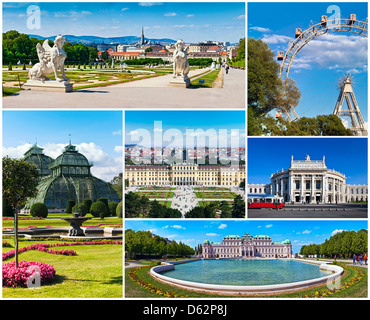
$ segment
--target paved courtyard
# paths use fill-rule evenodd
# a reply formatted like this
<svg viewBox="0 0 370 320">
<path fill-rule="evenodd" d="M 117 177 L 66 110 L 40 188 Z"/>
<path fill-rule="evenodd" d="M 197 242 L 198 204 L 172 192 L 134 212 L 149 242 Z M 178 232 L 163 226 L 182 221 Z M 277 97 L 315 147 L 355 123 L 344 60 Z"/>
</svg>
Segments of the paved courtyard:
<svg viewBox="0 0 370 320">
<path fill-rule="evenodd" d="M 279 210 L 273 209 L 247 209 L 247 218 L 295 218 L 310 218 L 314 219 L 319 218 L 331 218 L 335 219 L 340 218 L 367 218 L 367 204 L 337 204 L 339 205 L 331 204 L 323 204 L 315 205 L 317 204 L 307 205 L 300 204 L 292 205 L 288 205 L 286 204 L 284 208 Z"/>
<path fill-rule="evenodd" d="M 17 94 L 3 98 L 3 108 L 10 108 L 117 108 L 169 108 L 173 109 L 180 108 L 245 108 L 245 71 L 238 69 L 231 69 L 227 75 L 224 71 L 223 88 L 188 88 L 170 87 L 169 84 L 172 78 L 172 74 L 113 85 L 79 90 L 68 93 L 35 91 L 29 90 L 22 90 Z M 203 69 L 191 71 L 188 77 L 195 77 L 206 70 Z"/>
</svg>

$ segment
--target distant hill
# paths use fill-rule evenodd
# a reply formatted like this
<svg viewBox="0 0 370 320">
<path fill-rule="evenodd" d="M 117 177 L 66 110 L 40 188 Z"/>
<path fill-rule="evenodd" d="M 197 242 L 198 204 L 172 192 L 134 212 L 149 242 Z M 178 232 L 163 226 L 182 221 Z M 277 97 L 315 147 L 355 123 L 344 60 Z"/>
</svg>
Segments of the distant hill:
<svg viewBox="0 0 370 320">
<path fill-rule="evenodd" d="M 66 39 L 67 42 L 76 43 L 81 43 L 86 45 L 97 44 L 103 44 L 101 43 L 108 44 L 130 44 L 137 43 L 141 38 L 136 36 L 131 36 L 113 37 L 107 38 L 96 36 L 83 36 L 67 35 L 63 35 Z M 177 40 L 170 39 L 166 38 L 160 39 L 150 39 L 146 38 L 146 40 L 150 40 L 152 43 L 156 43 L 165 44 L 175 43 Z M 33 34 L 29 34 L 29 38 L 34 37 L 41 40 L 45 39 L 54 40 L 56 36 L 45 37 Z"/>
</svg>

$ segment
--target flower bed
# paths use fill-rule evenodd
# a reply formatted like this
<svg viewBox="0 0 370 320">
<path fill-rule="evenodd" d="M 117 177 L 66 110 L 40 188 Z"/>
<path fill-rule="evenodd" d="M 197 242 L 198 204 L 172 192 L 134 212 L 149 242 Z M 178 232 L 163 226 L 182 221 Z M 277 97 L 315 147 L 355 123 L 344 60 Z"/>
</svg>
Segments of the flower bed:
<svg viewBox="0 0 370 320">
<path fill-rule="evenodd" d="M 144 268 L 149 268 L 147 267 L 136 267 L 131 269 L 129 272 L 129 275 L 132 280 L 143 288 L 149 291 L 154 294 L 164 297 L 173 298 L 185 298 L 185 296 L 175 294 L 174 292 L 167 291 L 161 288 L 155 286 L 142 280 L 137 276 L 136 272 L 141 269 Z"/>
<path fill-rule="evenodd" d="M 27 282 L 30 277 L 38 270 L 40 273 L 40 283 L 42 284 L 53 283 L 55 278 L 55 271 L 54 266 L 43 263 L 38 262 L 34 262 L 20 261 L 17 268 L 15 268 L 15 261 L 10 262 L 2 264 L 3 277 L 2 275 L 3 287 L 27 287 Z"/>
<path fill-rule="evenodd" d="M 18 253 L 20 253 L 31 250 L 36 250 L 53 254 L 64 255 L 72 256 L 77 254 L 75 251 L 71 250 L 56 250 L 50 249 L 48 248 L 55 247 L 69 246 L 84 245 L 88 245 L 111 244 L 122 244 L 123 242 L 119 240 L 115 241 L 97 241 L 75 242 L 68 242 L 52 244 L 42 244 L 40 243 L 31 245 L 31 246 L 24 247 L 18 250 Z M 2 254 L 2 260 L 4 261 L 15 256 L 15 250 L 11 250 Z"/>
<path fill-rule="evenodd" d="M 340 291 L 344 290 L 348 288 L 356 283 L 361 280 L 364 275 L 364 271 L 359 268 L 351 267 L 351 268 L 355 269 L 357 273 L 354 277 L 340 285 L 340 288 L 335 288 L 317 291 L 315 293 L 304 295 L 303 298 L 324 298 L 332 295 Z"/>
</svg>

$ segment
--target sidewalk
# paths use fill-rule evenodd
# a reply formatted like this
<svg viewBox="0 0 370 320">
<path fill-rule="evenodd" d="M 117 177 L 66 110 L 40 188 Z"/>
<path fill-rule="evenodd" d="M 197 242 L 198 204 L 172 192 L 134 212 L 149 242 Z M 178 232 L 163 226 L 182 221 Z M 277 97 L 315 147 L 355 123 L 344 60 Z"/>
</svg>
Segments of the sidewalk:
<svg viewBox="0 0 370 320">
<path fill-rule="evenodd" d="M 196 109 L 197 108 L 211 109 L 218 108 L 245 108 L 245 70 L 231 69 L 227 75 L 224 72 L 224 81 L 223 88 L 186 88 L 170 87 L 169 83 L 172 77 L 172 74 L 113 85 L 79 90 L 68 93 L 22 90 L 17 94 L 3 98 L 3 108 L 119 108 L 169 108 L 173 109 L 182 108 Z M 206 69 L 194 70 L 188 75 L 193 76 L 200 72 L 204 72 Z"/>
</svg>

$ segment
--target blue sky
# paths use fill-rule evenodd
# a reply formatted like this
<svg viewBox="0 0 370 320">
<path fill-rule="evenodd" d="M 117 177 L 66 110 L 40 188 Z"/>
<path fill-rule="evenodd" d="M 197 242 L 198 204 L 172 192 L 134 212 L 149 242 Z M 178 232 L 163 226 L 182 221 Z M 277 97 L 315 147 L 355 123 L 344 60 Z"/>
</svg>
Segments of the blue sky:
<svg viewBox="0 0 370 320">
<path fill-rule="evenodd" d="M 86 2 L 81 3 L 76 2 L 70 3 L 55 2 L 37 3 L 8 3 L 3 4 L 3 31 L 15 29 L 22 33 L 42 35 L 46 37 L 57 34 L 90 35 L 106 37 L 123 36 L 140 36 L 142 25 L 145 29 L 145 36 L 149 38 L 169 38 L 177 40 L 181 38 L 186 42 L 209 40 L 236 42 L 245 36 L 245 7 L 244 2 L 214 2 L 210 3 L 184 2 Z M 41 30 L 28 30 L 27 25 L 27 16 L 26 9 L 31 4 L 39 5 L 41 12 Z"/>
<path fill-rule="evenodd" d="M 367 138 L 322 138 L 248 138 L 247 150 L 248 166 L 248 183 L 269 183 L 271 174 L 281 170 L 289 168 L 292 154 L 295 160 L 305 160 L 306 155 L 310 156 L 311 160 L 322 160 L 324 155 L 327 168 L 335 170 L 345 174 L 348 184 L 367 184 Z"/>
<path fill-rule="evenodd" d="M 3 111 L 2 118 L 3 155 L 8 155 L 11 157 L 20 158 L 37 140 L 37 144 L 44 149 L 44 153 L 55 158 L 63 151 L 64 146 L 68 144 L 71 136 L 71 143 L 77 146 L 79 151 L 85 155 L 88 159 L 94 163 L 92 170 L 94 175 L 105 180 L 110 180 L 122 171 L 122 122 L 123 116 L 121 111 Z"/>
<path fill-rule="evenodd" d="M 163 134 L 170 129 L 177 129 L 183 134 L 183 138 L 185 141 L 185 134 L 187 129 L 201 129 L 206 132 L 209 129 L 214 129 L 218 134 L 220 129 L 226 129 L 229 135 L 231 134 L 231 130 L 239 130 L 240 146 L 245 146 L 245 111 L 214 111 L 210 110 L 204 111 L 146 111 L 125 111 L 125 144 L 137 144 L 132 139 L 134 133 L 137 133 L 138 129 L 147 129 L 152 135 L 154 128 L 154 121 L 162 121 L 162 130 Z M 218 139 L 216 135 L 214 139 Z M 141 145 L 145 144 L 139 143 Z"/>
<path fill-rule="evenodd" d="M 367 60 L 368 52 L 367 38 L 346 32 L 338 33 L 334 32 L 328 35 L 320 36 L 303 47 L 294 60 L 290 72 L 289 77 L 295 80 L 302 94 L 300 103 L 296 110 L 299 116 L 313 117 L 319 114 L 332 114 L 339 94 L 337 84 L 339 79 L 347 73 L 353 76 L 354 90 L 363 118 L 367 123 Z M 248 16 L 248 37 L 260 39 L 267 43 L 272 51 L 276 54 L 278 50 L 286 51 L 288 47 L 287 42 L 294 39 L 295 29 L 300 27 L 303 31 L 309 28 L 311 20 L 314 24 L 320 22 L 321 15 L 326 15 L 329 19 L 335 12 L 331 10 L 327 12 L 329 5 L 337 5 L 337 11 L 342 18 L 347 18 L 353 13 L 357 15 L 357 20 L 366 21 L 368 9 L 366 2 L 360 3 L 337 2 L 327 3 L 316 2 L 312 3 L 287 2 L 271 3 L 257 3 L 253 2 L 248 4 L 247 12 Z"/>
<path fill-rule="evenodd" d="M 320 244 L 337 232 L 353 230 L 367 229 L 367 221 L 355 221 L 347 220 L 338 221 L 334 220 L 326 221 L 325 220 L 293 221 L 286 220 L 282 221 L 275 220 L 271 221 L 267 220 L 259 221 L 238 221 L 226 220 L 219 221 L 191 220 L 183 220 L 179 221 L 169 220 L 125 220 L 125 229 L 133 229 L 134 231 L 145 230 L 149 230 L 155 234 L 178 242 L 181 241 L 194 248 L 198 244 L 202 244 L 205 239 L 221 242 L 223 237 L 230 234 L 237 234 L 241 236 L 245 233 L 250 233 L 252 236 L 265 234 L 271 237 L 273 241 L 279 242 L 288 239 L 292 242 L 294 253 L 298 253 L 302 245 L 307 245 L 315 243 Z"/>
</svg>

